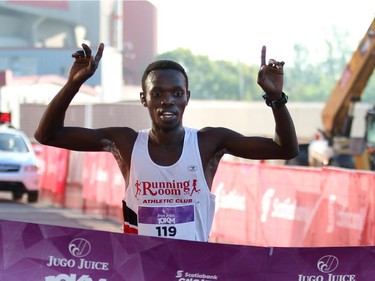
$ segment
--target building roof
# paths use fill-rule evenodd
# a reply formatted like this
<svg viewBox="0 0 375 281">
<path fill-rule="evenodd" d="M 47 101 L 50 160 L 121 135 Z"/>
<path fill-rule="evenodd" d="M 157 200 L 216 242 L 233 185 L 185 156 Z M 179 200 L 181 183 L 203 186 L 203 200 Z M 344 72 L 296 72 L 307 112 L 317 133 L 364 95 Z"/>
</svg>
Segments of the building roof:
<svg viewBox="0 0 375 281">
<path fill-rule="evenodd" d="M 67 80 L 66 78 L 61 76 L 55 75 L 31 75 L 29 76 L 28 76 L 7 77 L 7 80 L 5 84 L 6 86 L 23 85 L 47 84 L 51 84 L 60 86 L 64 86 L 66 84 Z M 89 85 L 83 84 L 80 88 L 80 92 L 94 96 L 98 96 L 99 94 L 98 89 Z"/>
</svg>

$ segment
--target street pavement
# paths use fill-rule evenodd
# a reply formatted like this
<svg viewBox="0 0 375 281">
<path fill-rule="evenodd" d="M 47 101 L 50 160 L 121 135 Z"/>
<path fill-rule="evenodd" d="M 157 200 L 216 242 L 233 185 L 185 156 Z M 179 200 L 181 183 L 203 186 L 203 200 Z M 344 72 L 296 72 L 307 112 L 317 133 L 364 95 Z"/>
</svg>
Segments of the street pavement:
<svg viewBox="0 0 375 281">
<path fill-rule="evenodd" d="M 79 210 L 72 210 L 54 206 L 49 202 L 43 200 L 36 203 L 27 203 L 25 198 L 18 202 L 12 202 L 10 193 L 0 192 L 0 219 L 6 220 L 27 222 L 34 223 L 86 229 L 88 229 L 122 233 L 121 222 L 90 214 L 86 214 Z"/>
</svg>

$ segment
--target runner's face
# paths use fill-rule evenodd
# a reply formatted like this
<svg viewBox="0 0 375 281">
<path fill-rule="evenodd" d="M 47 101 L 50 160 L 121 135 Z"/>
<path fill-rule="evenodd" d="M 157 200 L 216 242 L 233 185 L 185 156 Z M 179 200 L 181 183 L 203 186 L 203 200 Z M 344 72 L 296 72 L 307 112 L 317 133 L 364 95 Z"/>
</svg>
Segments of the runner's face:
<svg viewBox="0 0 375 281">
<path fill-rule="evenodd" d="M 149 73 L 149 74 L 145 82 L 146 93 L 141 93 L 141 100 L 144 106 L 148 107 L 149 113 L 154 126 L 162 128 L 174 128 L 182 125 L 182 119 L 185 108 L 189 101 L 190 93 L 186 88 L 186 81 L 184 76 L 180 71 L 169 69 L 171 70 L 155 70 Z"/>
</svg>

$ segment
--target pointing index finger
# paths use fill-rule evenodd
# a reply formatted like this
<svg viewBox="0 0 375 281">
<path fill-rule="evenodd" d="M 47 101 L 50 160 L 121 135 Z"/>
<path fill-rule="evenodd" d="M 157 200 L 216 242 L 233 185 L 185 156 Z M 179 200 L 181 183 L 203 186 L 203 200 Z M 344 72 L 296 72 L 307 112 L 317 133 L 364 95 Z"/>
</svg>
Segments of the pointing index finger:
<svg viewBox="0 0 375 281">
<path fill-rule="evenodd" d="M 266 64 L 266 46 L 262 46 L 261 55 L 261 67 Z"/>
<path fill-rule="evenodd" d="M 104 44 L 103 43 L 99 43 L 101 44 L 99 45 L 97 53 L 95 57 L 95 60 L 98 61 L 101 59 L 103 52 L 104 48 Z"/>
</svg>

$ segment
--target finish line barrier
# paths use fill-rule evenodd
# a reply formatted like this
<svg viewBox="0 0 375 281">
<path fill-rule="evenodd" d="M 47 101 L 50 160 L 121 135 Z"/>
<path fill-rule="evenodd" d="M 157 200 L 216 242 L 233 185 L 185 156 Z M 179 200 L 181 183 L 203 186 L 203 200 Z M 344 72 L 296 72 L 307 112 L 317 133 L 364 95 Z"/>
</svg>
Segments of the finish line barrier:
<svg viewBox="0 0 375 281">
<path fill-rule="evenodd" d="M 341 169 L 332 167 L 322 168 L 300 167 L 232 162 L 222 160 L 219 165 L 211 190 L 216 196 L 215 216 L 210 237 L 211 241 L 258 246 L 301 247 L 363 246 L 375 244 L 375 173 L 371 171 Z M 85 213 L 88 209 L 87 206 L 100 206 L 105 216 L 115 209 L 116 219 L 122 222 L 121 201 L 125 192 L 123 177 L 111 153 L 95 152 L 78 153 L 46 146 L 40 146 L 41 174 L 41 183 L 43 194 L 48 194 L 54 202 L 64 206 L 63 200 L 72 199 L 66 186 L 68 170 L 83 174 L 79 177 L 80 187 L 78 197 L 83 200 L 82 209 Z M 83 158 L 74 158 L 78 155 Z"/>
<path fill-rule="evenodd" d="M 333 247 L 297 248 L 247 246 L 165 239 L 101 231 L 0 220 L 0 281 L 153 281 L 243 281 L 247 280 L 270 281 L 290 280 L 297 281 L 375 281 L 375 246 L 351 247 Z"/>
</svg>

